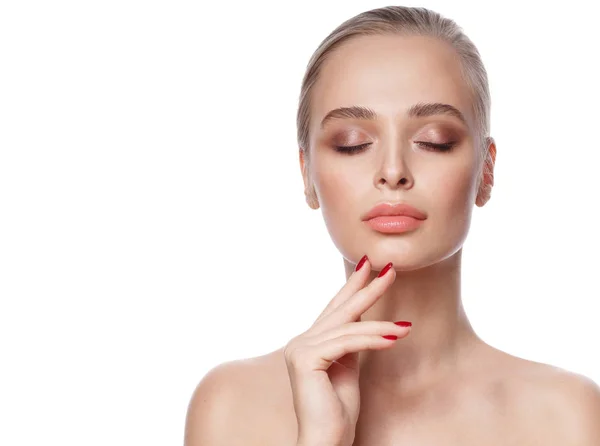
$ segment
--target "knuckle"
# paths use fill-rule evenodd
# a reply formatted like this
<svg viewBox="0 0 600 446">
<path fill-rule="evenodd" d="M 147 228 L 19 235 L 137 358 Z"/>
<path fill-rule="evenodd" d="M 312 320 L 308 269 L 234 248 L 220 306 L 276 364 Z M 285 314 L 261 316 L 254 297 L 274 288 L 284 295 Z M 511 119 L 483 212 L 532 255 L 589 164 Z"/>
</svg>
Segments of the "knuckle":
<svg viewBox="0 0 600 446">
<path fill-rule="evenodd" d="M 305 346 L 299 346 L 294 349 L 293 353 L 289 359 L 291 365 L 295 368 L 299 368 L 302 364 L 306 363 L 306 360 L 308 352 L 308 348 Z"/>
<path fill-rule="evenodd" d="M 347 343 L 348 343 L 356 338 L 356 335 L 352 334 L 344 334 L 339 337 L 339 338 L 342 342 Z"/>
<path fill-rule="evenodd" d="M 304 355 L 305 355 L 307 350 L 306 346 L 301 345 L 297 336 L 289 342 L 284 349 L 284 356 L 287 363 L 295 367 L 302 363 Z"/>
<path fill-rule="evenodd" d="M 285 359 L 289 362 L 290 359 L 293 358 L 295 350 L 297 349 L 297 338 L 294 338 L 288 342 L 283 351 Z"/>
<path fill-rule="evenodd" d="M 353 310 L 352 306 L 352 302 L 347 303 L 349 304 L 342 306 L 339 311 L 341 312 L 344 319 L 347 320 L 353 320 L 357 318 L 357 315 L 355 310 Z"/>
</svg>

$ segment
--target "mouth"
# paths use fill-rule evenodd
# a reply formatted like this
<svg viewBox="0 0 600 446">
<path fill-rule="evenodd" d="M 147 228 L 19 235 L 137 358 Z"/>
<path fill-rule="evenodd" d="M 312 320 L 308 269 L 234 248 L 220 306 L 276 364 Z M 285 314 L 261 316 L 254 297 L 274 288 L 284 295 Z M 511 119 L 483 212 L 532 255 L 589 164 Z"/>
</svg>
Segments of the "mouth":
<svg viewBox="0 0 600 446">
<path fill-rule="evenodd" d="M 424 220 L 428 217 L 425 213 L 414 207 L 405 203 L 380 203 L 375 206 L 367 213 L 363 217 L 364 222 L 375 218 L 384 217 L 408 217 L 414 220 Z M 401 222 L 405 220 L 397 220 Z"/>
<path fill-rule="evenodd" d="M 366 224 L 373 229 L 379 232 L 386 233 L 401 233 L 410 231 L 415 229 L 422 225 L 424 221 L 410 216 L 402 215 L 393 215 L 389 216 L 377 216 L 365 221 Z"/>
</svg>

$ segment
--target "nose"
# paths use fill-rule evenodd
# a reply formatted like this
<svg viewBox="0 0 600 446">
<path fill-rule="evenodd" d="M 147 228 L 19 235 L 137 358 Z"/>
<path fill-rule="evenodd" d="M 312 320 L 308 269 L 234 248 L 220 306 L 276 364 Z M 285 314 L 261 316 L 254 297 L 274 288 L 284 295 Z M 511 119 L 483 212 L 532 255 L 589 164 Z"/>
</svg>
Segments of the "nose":
<svg viewBox="0 0 600 446">
<path fill-rule="evenodd" d="M 380 165 L 375 177 L 376 187 L 386 187 L 394 189 L 401 187 L 404 189 L 410 189 L 414 182 L 413 177 L 406 160 L 406 152 L 410 150 L 409 146 L 404 147 L 401 143 L 393 142 L 380 147 L 382 154 Z"/>
</svg>

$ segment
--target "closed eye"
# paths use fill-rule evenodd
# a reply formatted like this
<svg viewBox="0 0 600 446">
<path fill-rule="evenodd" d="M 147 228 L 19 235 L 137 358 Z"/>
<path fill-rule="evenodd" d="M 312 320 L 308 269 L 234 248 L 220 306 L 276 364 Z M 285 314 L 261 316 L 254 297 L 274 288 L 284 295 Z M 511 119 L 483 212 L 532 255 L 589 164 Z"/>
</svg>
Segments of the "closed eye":
<svg viewBox="0 0 600 446">
<path fill-rule="evenodd" d="M 451 142 L 439 144 L 433 143 L 423 142 L 417 141 L 416 143 L 420 145 L 432 148 L 438 151 L 445 152 L 449 151 L 454 147 L 456 143 L 455 142 Z"/>
<path fill-rule="evenodd" d="M 339 152 L 352 154 L 353 153 L 357 152 L 370 145 L 372 143 L 364 143 L 359 145 L 353 146 L 335 146 L 335 150 Z"/>
<path fill-rule="evenodd" d="M 445 152 L 452 150 L 456 143 L 455 142 L 451 142 L 439 144 L 419 141 L 415 142 L 422 146 L 430 148 L 434 150 L 434 151 Z M 352 154 L 358 152 L 373 143 L 363 143 L 363 144 L 352 146 L 335 146 L 335 150 L 342 153 Z"/>
</svg>

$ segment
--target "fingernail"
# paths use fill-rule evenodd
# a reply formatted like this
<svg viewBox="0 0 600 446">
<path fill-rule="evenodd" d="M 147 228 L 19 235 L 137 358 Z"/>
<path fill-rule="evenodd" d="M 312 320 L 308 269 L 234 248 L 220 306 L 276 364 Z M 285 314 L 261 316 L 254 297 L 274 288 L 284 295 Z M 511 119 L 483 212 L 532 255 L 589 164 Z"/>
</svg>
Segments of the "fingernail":
<svg viewBox="0 0 600 446">
<path fill-rule="evenodd" d="M 396 340 L 399 338 L 395 335 L 384 335 L 381 337 L 384 337 L 386 339 L 392 340 Z"/>
<path fill-rule="evenodd" d="M 392 262 L 389 262 L 381 271 L 377 277 L 382 277 L 392 266 Z"/>
<path fill-rule="evenodd" d="M 412 322 L 408 321 L 397 321 L 393 323 L 399 326 L 406 327 L 410 327 L 412 326 Z"/>
<path fill-rule="evenodd" d="M 364 255 L 360 260 L 355 269 L 355 271 L 358 271 L 364 264 L 367 259 L 367 255 Z"/>
</svg>

